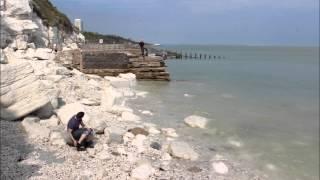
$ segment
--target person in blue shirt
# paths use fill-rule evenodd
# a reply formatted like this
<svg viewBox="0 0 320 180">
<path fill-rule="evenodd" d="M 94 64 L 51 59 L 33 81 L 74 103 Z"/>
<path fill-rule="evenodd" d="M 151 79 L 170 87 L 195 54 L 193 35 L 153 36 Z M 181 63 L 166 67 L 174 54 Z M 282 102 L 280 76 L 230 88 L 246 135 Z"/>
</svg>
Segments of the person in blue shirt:
<svg viewBox="0 0 320 180">
<path fill-rule="evenodd" d="M 78 151 L 83 150 L 85 150 L 87 137 L 92 133 L 92 129 L 90 128 L 86 128 L 86 125 L 83 123 L 82 118 L 83 118 L 85 113 L 83 112 L 78 112 L 76 115 L 72 116 L 67 125 L 67 130 L 73 142 L 73 145 L 78 148 L 77 149 Z M 80 127 L 80 124 L 82 128 L 78 128 Z"/>
</svg>

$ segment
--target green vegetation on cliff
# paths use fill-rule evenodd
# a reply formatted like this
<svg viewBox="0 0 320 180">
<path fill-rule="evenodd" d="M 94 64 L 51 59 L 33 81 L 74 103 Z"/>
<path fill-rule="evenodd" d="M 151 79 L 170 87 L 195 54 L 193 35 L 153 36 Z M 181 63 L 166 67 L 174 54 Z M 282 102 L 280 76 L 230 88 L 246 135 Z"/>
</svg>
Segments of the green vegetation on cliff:
<svg viewBox="0 0 320 180">
<path fill-rule="evenodd" d="M 68 33 L 72 32 L 73 30 L 73 26 L 72 24 L 66 15 L 62 13 L 55 7 L 52 4 L 49 0 L 32 0 L 33 11 L 43 20 L 44 25 L 49 26 L 55 26 L 64 31 Z"/>
<path fill-rule="evenodd" d="M 99 39 L 103 39 L 103 42 L 107 44 L 114 44 L 112 43 L 119 44 L 127 44 L 129 43 L 136 44 L 137 42 L 130 39 L 125 38 L 115 35 L 104 35 L 99 33 L 93 32 L 82 32 L 82 33 L 85 37 L 87 42 L 91 42 L 98 43 Z"/>
</svg>

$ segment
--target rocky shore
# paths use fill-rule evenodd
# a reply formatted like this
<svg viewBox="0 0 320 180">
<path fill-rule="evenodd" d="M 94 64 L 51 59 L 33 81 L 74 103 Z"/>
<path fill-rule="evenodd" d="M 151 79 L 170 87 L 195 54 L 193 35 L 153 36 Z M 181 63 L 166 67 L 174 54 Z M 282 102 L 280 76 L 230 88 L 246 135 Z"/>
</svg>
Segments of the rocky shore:
<svg viewBox="0 0 320 180">
<path fill-rule="evenodd" d="M 137 112 L 126 105 L 128 99 L 140 98 L 147 95 L 147 92 L 135 91 L 136 75 L 131 73 L 118 75 L 118 77 L 90 75 L 69 67 L 65 67 L 53 60 L 58 54 L 47 46 L 50 41 L 46 35 L 48 31 L 54 36 L 59 36 L 52 31 L 53 27 L 45 27 L 40 18 L 33 13 L 28 0 L 7 1 L 6 11 L 2 11 L 1 32 L 6 35 L 1 40 L 1 65 L 0 98 L 1 112 L 0 116 L 1 132 L 1 179 L 92 179 L 96 180 L 103 179 L 226 179 L 261 179 L 253 173 L 243 168 L 240 164 L 227 159 L 217 152 L 213 153 L 211 158 L 202 158 L 201 148 L 185 141 L 173 127 L 159 127 L 155 124 L 145 122 L 137 113 L 146 114 L 152 116 L 152 112 L 145 110 Z M 85 151 L 79 153 L 74 147 L 67 145 L 70 139 L 66 133 L 66 125 L 71 116 L 80 111 L 85 112 L 84 122 L 96 132 L 94 139 L 94 148 L 89 148 Z M 60 44 L 62 52 L 79 48 L 75 42 L 79 34 L 71 33 Z M 185 119 L 185 123 L 191 127 L 200 128 L 205 128 L 208 119 L 196 116 L 192 116 Z"/>
<path fill-rule="evenodd" d="M 47 60 L 50 68 L 37 68 L 43 61 L 33 61 L 34 70 L 26 70 L 31 67 L 29 60 L 16 64 L 1 65 L 1 93 L 5 92 L 5 88 L 10 87 L 15 96 L 11 96 L 13 104 L 4 101 L 7 94 L 1 94 L 1 104 L 11 104 L 2 109 L 1 119 L 7 119 L 1 121 L 1 138 L 2 142 L 1 151 L 1 176 L 5 179 L 23 177 L 23 179 L 47 179 L 53 177 L 57 179 L 236 179 L 259 179 L 233 162 L 226 159 L 217 153 L 211 159 L 204 161 L 201 157 L 201 147 L 194 147 L 181 139 L 175 129 L 168 127 L 158 127 L 157 125 L 144 122 L 133 110 L 126 106 L 126 100 L 130 98 L 139 98 L 146 95 L 146 92 L 138 92 L 133 89 L 136 83 L 135 74 L 121 74 L 117 77 L 103 77 L 83 74 L 75 69 L 71 70 L 60 66 L 53 61 Z M 83 152 L 79 152 L 73 147 L 67 145 L 68 137 L 65 133 L 66 129 L 66 124 L 70 117 L 78 111 L 86 112 L 84 122 L 96 132 L 94 149 L 89 148 Z M 205 128 L 207 120 L 203 117 L 192 116 L 185 118 L 185 123 L 192 127 Z M 26 83 L 30 76 L 34 76 L 31 82 L 38 83 L 45 88 L 38 92 L 34 89 L 30 88 L 33 83 Z M 40 70 L 46 74 L 42 74 L 41 78 L 36 77 Z M 25 71 L 17 71 L 21 66 L 25 67 Z M 153 115 L 145 110 L 140 113 Z M 7 121 L 20 119 L 23 121 L 13 122 Z M 31 104 L 34 109 L 26 108 Z M 9 109 L 16 113 L 7 113 Z M 37 100 L 42 97 L 44 102 Z M 17 81 L 18 76 L 23 78 Z M 16 74 L 9 72 L 14 70 Z M 19 106 L 14 105 L 19 102 Z M 22 82 L 26 82 L 18 86 Z M 56 93 L 48 93 L 52 91 Z"/>
</svg>

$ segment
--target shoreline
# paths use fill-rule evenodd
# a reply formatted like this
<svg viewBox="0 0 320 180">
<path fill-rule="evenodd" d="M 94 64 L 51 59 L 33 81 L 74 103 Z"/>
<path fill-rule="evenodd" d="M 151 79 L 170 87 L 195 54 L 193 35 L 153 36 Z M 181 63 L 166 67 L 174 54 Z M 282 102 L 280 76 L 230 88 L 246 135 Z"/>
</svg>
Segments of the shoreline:
<svg viewBox="0 0 320 180">
<path fill-rule="evenodd" d="M 28 136 L 24 143 L 33 147 L 30 152 L 21 152 L 28 154 L 17 162 L 16 166 L 26 166 L 37 167 L 39 168 L 31 172 L 27 170 L 23 170 L 22 174 L 29 175 L 28 179 L 46 179 L 50 177 L 57 177 L 57 179 L 64 179 L 64 177 L 71 177 L 75 179 L 163 179 L 171 178 L 176 179 L 182 178 L 187 179 L 233 179 L 237 177 L 243 177 L 253 179 L 260 179 L 249 171 L 243 169 L 235 162 L 230 161 L 219 155 L 211 159 L 204 162 L 202 161 L 200 147 L 194 145 L 188 146 L 177 144 L 177 154 L 172 152 L 172 143 L 177 142 L 187 142 L 176 135 L 175 129 L 169 129 L 172 127 L 159 127 L 155 124 L 144 122 L 131 108 L 126 106 L 126 101 L 131 98 L 140 98 L 147 95 L 149 92 L 139 92 L 134 89 L 136 81 L 132 74 L 123 74 L 118 77 L 108 77 L 102 78 L 95 75 L 87 75 L 75 70 L 71 70 L 72 76 L 65 76 L 54 85 L 61 90 L 59 97 L 61 103 L 56 111 L 56 118 L 60 119 L 58 125 L 53 125 L 47 124 L 53 119 L 42 119 L 31 126 L 40 125 L 40 127 L 51 129 L 49 137 L 35 137 L 32 130 L 30 131 L 24 123 L 29 116 L 21 122 L 5 122 L 10 123 L 22 124 L 27 132 L 22 136 Z M 62 134 L 66 126 L 60 111 L 63 107 L 73 111 L 73 107 L 75 103 L 85 110 L 86 116 L 90 116 L 90 120 L 86 122 L 90 125 L 96 125 L 95 129 L 101 127 L 101 123 L 105 127 L 102 134 L 97 134 L 95 148 L 82 152 L 77 152 L 74 148 L 66 145 L 64 139 L 58 139 L 53 137 L 60 133 Z M 79 88 L 70 94 L 68 86 L 75 87 Z M 213 167 L 214 163 L 220 167 L 221 172 Z M 19 176 L 16 171 L 9 173 L 14 176 Z M 145 109 L 141 109 L 145 114 L 150 113 Z M 87 100 L 84 96 L 90 96 L 92 99 Z M 127 132 L 135 128 L 137 132 Z M 3 129 L 2 125 L 4 121 L 1 119 L 1 129 Z M 100 98 L 100 106 L 97 100 Z M 2 154 L 3 157 L 9 154 Z"/>
</svg>

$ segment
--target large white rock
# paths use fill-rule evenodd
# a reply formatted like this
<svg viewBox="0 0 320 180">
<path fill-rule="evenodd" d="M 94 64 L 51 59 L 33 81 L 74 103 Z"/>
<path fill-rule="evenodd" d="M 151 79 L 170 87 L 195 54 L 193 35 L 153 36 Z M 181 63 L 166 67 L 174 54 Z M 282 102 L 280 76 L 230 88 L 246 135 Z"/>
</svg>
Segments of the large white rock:
<svg viewBox="0 0 320 180">
<path fill-rule="evenodd" d="M 161 133 L 157 128 L 153 127 L 149 127 L 147 128 L 149 133 L 152 134 L 160 134 Z"/>
<path fill-rule="evenodd" d="M 15 42 L 18 50 L 26 50 L 28 48 L 27 43 L 28 45 L 27 39 L 28 41 L 28 36 L 24 35 L 18 35 L 16 38 Z"/>
<path fill-rule="evenodd" d="M 119 103 L 120 99 L 122 99 L 123 95 L 116 90 L 110 83 L 106 82 L 104 86 L 104 90 L 102 94 L 101 103 L 102 108 L 107 111 L 110 111 L 115 104 Z"/>
<path fill-rule="evenodd" d="M 48 103 L 39 109 L 35 112 L 36 116 L 42 119 L 46 119 L 51 117 L 53 115 L 54 111 L 54 109 L 51 103 L 52 102 L 48 102 Z"/>
<path fill-rule="evenodd" d="M 63 133 L 58 131 L 53 131 L 55 132 L 51 132 L 50 136 L 50 140 L 52 145 L 62 146 L 66 144 L 65 138 Z"/>
<path fill-rule="evenodd" d="M 44 106 L 51 101 L 49 99 L 47 96 L 47 89 L 43 89 L 39 80 L 34 74 L 34 70 L 29 63 L 19 63 L 21 64 L 9 65 L 1 66 L 0 90 L 1 118 L 5 120 L 15 120 L 25 116 L 38 109 Z"/>
<path fill-rule="evenodd" d="M 59 103 L 58 98 L 61 91 L 58 89 L 51 89 L 53 90 L 49 90 L 47 93 L 47 96 L 50 100 L 51 104 L 54 109 L 57 109 L 59 107 Z"/>
<path fill-rule="evenodd" d="M 39 118 L 30 116 L 23 119 L 22 123 L 21 123 L 23 127 L 26 131 L 29 137 L 31 138 L 44 139 L 48 139 L 50 134 L 50 130 L 47 128 L 42 126 L 37 122 L 39 122 Z"/>
<path fill-rule="evenodd" d="M 170 154 L 175 157 L 183 159 L 192 160 L 197 160 L 199 155 L 186 143 L 184 142 L 174 141 L 170 143 L 168 149 Z"/>
<path fill-rule="evenodd" d="M 6 12 L 8 15 L 15 16 L 26 15 L 30 15 L 32 12 L 32 10 L 29 4 L 30 4 L 30 1 L 28 0 L 7 0 L 6 3 Z"/>
<path fill-rule="evenodd" d="M 170 128 L 161 128 L 161 131 L 165 136 L 170 137 L 178 137 L 178 135 L 175 130 L 176 129 Z"/>
<path fill-rule="evenodd" d="M 78 45 L 76 43 L 72 43 L 68 46 L 72 49 L 79 49 Z"/>
<path fill-rule="evenodd" d="M 138 152 L 139 153 L 143 152 L 145 149 L 144 145 L 144 141 L 147 139 L 145 135 L 139 134 L 135 136 L 135 137 L 132 141 L 132 145 L 136 147 Z"/>
<path fill-rule="evenodd" d="M 133 113 L 133 110 L 131 108 L 123 106 L 115 105 L 109 110 L 108 111 L 108 112 L 118 115 L 120 115 L 124 112 L 129 112 Z"/>
<path fill-rule="evenodd" d="M 52 54 L 52 49 L 44 48 L 37 48 L 33 56 L 33 58 L 36 58 L 40 60 L 47 60 L 52 59 L 54 58 L 54 54 Z"/>
<path fill-rule="evenodd" d="M 129 80 L 130 81 L 133 83 L 136 81 L 136 75 L 132 73 L 125 73 L 127 74 L 120 73 L 118 76 L 118 77 Z"/>
<path fill-rule="evenodd" d="M 161 156 L 161 160 L 164 161 L 171 161 L 172 159 L 171 155 L 170 154 L 165 152 L 165 154 L 164 152 Z"/>
<path fill-rule="evenodd" d="M 111 142 L 109 143 L 122 143 L 123 141 L 123 134 L 127 133 L 126 132 L 126 130 L 122 128 L 115 126 L 109 126 L 111 127 L 107 127 L 104 132 L 106 133 L 104 134 L 109 134 L 109 138 L 108 142 L 105 143 Z"/>
<path fill-rule="evenodd" d="M 185 123 L 191 127 L 204 128 L 205 128 L 206 125 L 208 120 L 207 119 L 207 118 L 195 115 L 191 115 L 191 116 L 186 117 L 184 120 Z"/>
<path fill-rule="evenodd" d="M 9 33 L 19 33 L 21 34 L 23 32 L 30 32 L 39 28 L 38 27 L 31 19 L 19 19 L 11 17 L 6 17 L 2 19 L 2 23 L 0 24 L 4 24 L 4 28 L 6 28 Z"/>
<path fill-rule="evenodd" d="M 144 110 L 140 112 L 143 113 L 141 114 L 152 116 L 154 114 L 152 112 L 147 110 Z"/>
<path fill-rule="evenodd" d="M 88 99 L 83 99 L 82 98 L 81 103 L 88 106 L 99 106 L 100 104 L 101 103 L 94 100 Z"/>
<path fill-rule="evenodd" d="M 136 122 L 141 120 L 141 119 L 140 117 L 136 115 L 131 112 L 124 111 L 126 112 L 122 112 L 121 116 L 122 120 L 127 121 L 132 121 Z"/>
<path fill-rule="evenodd" d="M 220 162 L 213 162 L 212 165 L 213 168 L 216 173 L 221 174 L 227 174 L 228 172 L 228 167 L 224 164 L 226 163 Z"/>
<path fill-rule="evenodd" d="M 87 111 L 85 107 L 85 106 L 78 102 L 74 102 L 76 103 L 67 104 L 63 106 L 59 109 L 57 110 L 57 114 L 61 122 L 65 125 L 67 125 L 68 121 L 75 115 L 79 112 L 84 112 L 85 114 L 84 118 L 83 119 L 84 124 L 85 124 L 89 127 L 94 129 L 96 133 L 100 134 L 104 133 L 104 130 L 107 126 L 106 120 L 111 117 L 105 115 L 101 113 L 91 113 L 90 115 L 90 111 Z"/>
<path fill-rule="evenodd" d="M 0 64 L 7 64 L 8 62 L 7 56 L 6 56 L 4 52 L 0 47 Z"/>
<path fill-rule="evenodd" d="M 111 158 L 109 153 L 106 151 L 102 151 L 96 154 L 96 158 L 100 159 L 101 160 L 106 160 Z"/>
<path fill-rule="evenodd" d="M 136 168 L 132 170 L 131 174 L 131 178 L 135 180 L 145 180 L 149 179 L 150 176 L 155 172 L 154 168 L 149 164 L 151 163 L 145 162 L 143 163 L 142 163 L 136 167 Z"/>
<path fill-rule="evenodd" d="M 56 83 L 63 79 L 65 77 L 61 75 L 50 75 L 45 77 L 47 78 L 45 79 L 52 81 Z"/>
<path fill-rule="evenodd" d="M 132 141 L 135 137 L 135 135 L 130 132 L 126 132 L 123 136 L 123 140 L 124 144 L 128 144 L 127 143 Z"/>
<path fill-rule="evenodd" d="M 104 116 L 106 115 L 100 113 L 98 114 L 92 115 L 90 120 L 91 121 L 87 122 L 87 126 L 94 129 L 94 131 L 98 134 L 103 134 L 105 129 L 107 126 L 107 120 L 109 119 L 106 119 L 111 117 L 108 116 Z"/>
<path fill-rule="evenodd" d="M 68 76 L 72 74 L 72 72 L 66 68 L 64 67 L 59 67 L 55 68 L 56 73 L 55 74 L 57 75 Z"/>
<path fill-rule="evenodd" d="M 48 119 L 40 120 L 40 125 L 47 127 L 54 127 L 58 125 L 59 123 L 59 119 L 54 115 L 52 116 Z"/>
<path fill-rule="evenodd" d="M 104 79 L 108 80 L 111 84 L 113 87 L 118 88 L 130 88 L 133 84 L 134 83 L 130 80 L 118 77 L 106 76 L 105 75 Z"/>
<path fill-rule="evenodd" d="M 89 115 L 87 114 L 85 109 L 83 105 L 81 103 L 77 102 L 74 103 L 68 104 L 67 104 L 63 106 L 59 109 L 57 110 L 57 114 L 61 122 L 65 125 L 67 125 L 68 121 L 75 115 L 79 112 L 84 112 L 85 114 L 83 118 L 83 122 L 87 124 L 90 120 L 91 119 Z"/>
<path fill-rule="evenodd" d="M 18 49 L 17 45 L 19 46 L 20 49 L 26 49 L 26 41 L 19 41 L 18 44 L 17 43 L 16 35 L 21 34 L 29 34 L 33 31 L 37 29 L 38 29 L 38 27 L 32 20 L 25 17 L 21 18 L 19 17 L 20 15 L 15 15 L 9 12 L 11 11 L 9 10 L 5 11 L 1 11 L 1 19 L 0 26 L 1 26 L 0 30 L 1 36 L 0 40 L 1 44 L 1 48 L 3 48 L 9 46 L 11 42 L 11 46 L 14 50 Z M 21 0 L 24 2 L 27 0 Z M 27 8 L 31 8 L 28 5 Z M 23 16 L 29 16 L 27 15 L 21 15 Z"/>
</svg>

